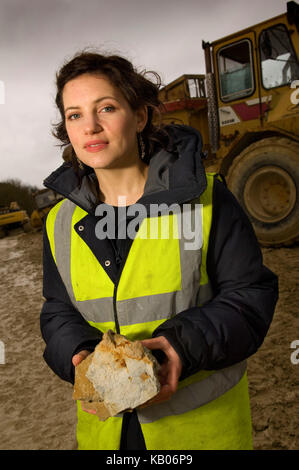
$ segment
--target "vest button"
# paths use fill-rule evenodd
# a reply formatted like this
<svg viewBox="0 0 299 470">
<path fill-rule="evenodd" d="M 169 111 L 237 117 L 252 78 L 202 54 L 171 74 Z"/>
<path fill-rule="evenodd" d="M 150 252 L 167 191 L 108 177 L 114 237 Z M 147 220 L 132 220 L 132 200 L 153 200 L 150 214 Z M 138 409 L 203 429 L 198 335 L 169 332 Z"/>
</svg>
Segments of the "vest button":
<svg viewBox="0 0 299 470">
<path fill-rule="evenodd" d="M 84 230 L 84 226 L 83 225 L 79 225 L 81 226 L 78 226 L 78 229 L 80 232 Z"/>
<path fill-rule="evenodd" d="M 105 262 L 105 266 L 108 267 L 109 267 L 111 263 L 110 260 L 106 260 Z"/>
</svg>

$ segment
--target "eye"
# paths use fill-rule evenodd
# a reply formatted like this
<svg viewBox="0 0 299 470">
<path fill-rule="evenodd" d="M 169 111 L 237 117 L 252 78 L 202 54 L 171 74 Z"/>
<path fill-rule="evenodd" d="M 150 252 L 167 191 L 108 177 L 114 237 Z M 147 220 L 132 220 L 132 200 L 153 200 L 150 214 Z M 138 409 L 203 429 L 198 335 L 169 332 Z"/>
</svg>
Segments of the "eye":
<svg viewBox="0 0 299 470">
<path fill-rule="evenodd" d="M 108 111 L 108 113 L 114 111 L 115 109 L 115 107 L 111 105 L 108 105 L 106 106 L 102 108 L 101 107 L 101 112 L 107 113 Z"/>
<path fill-rule="evenodd" d="M 67 118 L 69 120 L 74 120 L 79 119 L 77 118 L 81 115 L 78 113 L 72 113 L 74 114 L 70 114 Z"/>
</svg>

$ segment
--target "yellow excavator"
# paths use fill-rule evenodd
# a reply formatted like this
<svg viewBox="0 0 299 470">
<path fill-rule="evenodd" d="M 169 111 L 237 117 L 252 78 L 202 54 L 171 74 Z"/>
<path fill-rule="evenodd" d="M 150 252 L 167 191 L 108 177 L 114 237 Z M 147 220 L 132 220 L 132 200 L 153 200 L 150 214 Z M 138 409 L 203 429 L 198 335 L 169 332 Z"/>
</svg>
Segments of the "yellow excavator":
<svg viewBox="0 0 299 470">
<path fill-rule="evenodd" d="M 202 46 L 205 59 L 206 75 L 183 75 L 160 90 L 160 97 L 163 103 L 162 121 L 186 124 L 196 128 L 201 132 L 203 139 L 203 149 L 206 156 L 204 163 L 207 171 L 214 171 L 224 175 L 228 185 L 250 218 L 260 243 L 265 246 L 291 245 L 294 241 L 299 240 L 299 62 L 299 5 L 291 0 L 287 5 L 287 12 L 210 43 L 203 41 Z M 268 2 L 270 12 L 272 2 Z"/>
<path fill-rule="evenodd" d="M 33 194 L 34 199 L 36 208 L 32 213 L 30 219 L 31 226 L 36 229 L 42 228 L 44 220 L 46 216 L 52 207 L 63 198 L 62 196 L 50 189 L 43 189 L 38 191 Z"/>
<path fill-rule="evenodd" d="M 18 228 L 22 228 L 26 232 L 30 231 L 31 227 L 28 215 L 25 210 L 21 210 L 17 202 L 13 200 L 9 206 L 0 206 L 0 238 L 3 238 L 9 234 L 13 230 Z"/>
</svg>

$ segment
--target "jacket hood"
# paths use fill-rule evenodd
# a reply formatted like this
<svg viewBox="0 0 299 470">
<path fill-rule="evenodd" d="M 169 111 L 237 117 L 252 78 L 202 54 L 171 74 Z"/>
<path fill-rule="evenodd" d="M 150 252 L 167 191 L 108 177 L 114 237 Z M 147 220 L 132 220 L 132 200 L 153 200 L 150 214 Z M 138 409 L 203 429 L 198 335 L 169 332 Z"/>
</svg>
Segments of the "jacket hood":
<svg viewBox="0 0 299 470">
<path fill-rule="evenodd" d="M 163 149 L 158 150 L 149 162 L 148 177 L 145 186 L 144 193 L 138 203 L 146 205 L 165 203 L 169 205 L 175 203 L 180 204 L 199 197 L 206 188 L 206 179 L 205 172 L 202 162 L 202 141 L 201 134 L 196 130 L 186 125 L 170 125 L 165 128 L 169 136 L 169 145 L 167 150 Z M 95 207 L 99 204 L 97 197 L 97 178 L 92 168 L 85 166 L 81 173 L 81 184 L 70 163 L 63 163 L 60 167 L 48 176 L 43 182 L 45 186 L 55 191 L 73 202 L 89 213 L 94 214 Z"/>
</svg>

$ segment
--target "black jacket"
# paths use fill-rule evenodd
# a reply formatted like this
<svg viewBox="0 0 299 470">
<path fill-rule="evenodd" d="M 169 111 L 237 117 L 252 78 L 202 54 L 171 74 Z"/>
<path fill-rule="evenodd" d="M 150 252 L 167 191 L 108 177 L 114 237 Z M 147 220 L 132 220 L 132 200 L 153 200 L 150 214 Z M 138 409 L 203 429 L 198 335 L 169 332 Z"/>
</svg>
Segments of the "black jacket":
<svg viewBox="0 0 299 470">
<path fill-rule="evenodd" d="M 276 275 L 263 265 L 261 252 L 250 222 L 231 192 L 220 181 L 215 180 L 213 197 L 213 215 L 207 262 L 207 269 L 215 294 L 212 300 L 201 307 L 194 307 L 181 312 L 161 325 L 154 331 L 153 336 L 165 335 L 179 355 L 183 364 L 182 379 L 202 369 L 217 369 L 229 366 L 254 354 L 261 345 L 270 326 L 278 296 L 278 283 Z M 41 330 L 46 346 L 44 357 L 50 368 L 63 379 L 74 383 L 74 370 L 71 360 L 73 355 L 83 349 L 93 350 L 101 338 L 101 333 L 86 322 L 72 304 L 57 269 L 51 253 L 46 232 L 44 232 L 44 281 L 43 294 L 46 299 L 41 312 Z M 185 126 L 171 126 L 169 130 L 172 141 L 171 151 L 160 150 L 151 160 L 144 196 L 138 202 L 147 206 L 151 203 L 184 203 L 200 195 L 206 187 L 205 173 L 201 161 L 201 138 L 199 132 Z M 87 211 L 88 215 L 79 223 L 84 223 L 85 231 L 80 233 L 114 283 L 118 280 L 130 246 L 131 240 L 121 240 L 114 242 L 107 240 L 98 240 L 95 236 L 95 224 L 99 219 L 93 214 L 97 201 L 93 191 L 94 173 L 86 167 L 82 172 L 81 186 L 72 168 L 68 164 L 64 164 L 45 180 L 44 184 L 67 197 Z M 110 267 L 105 266 L 105 259 L 111 259 Z"/>
</svg>

